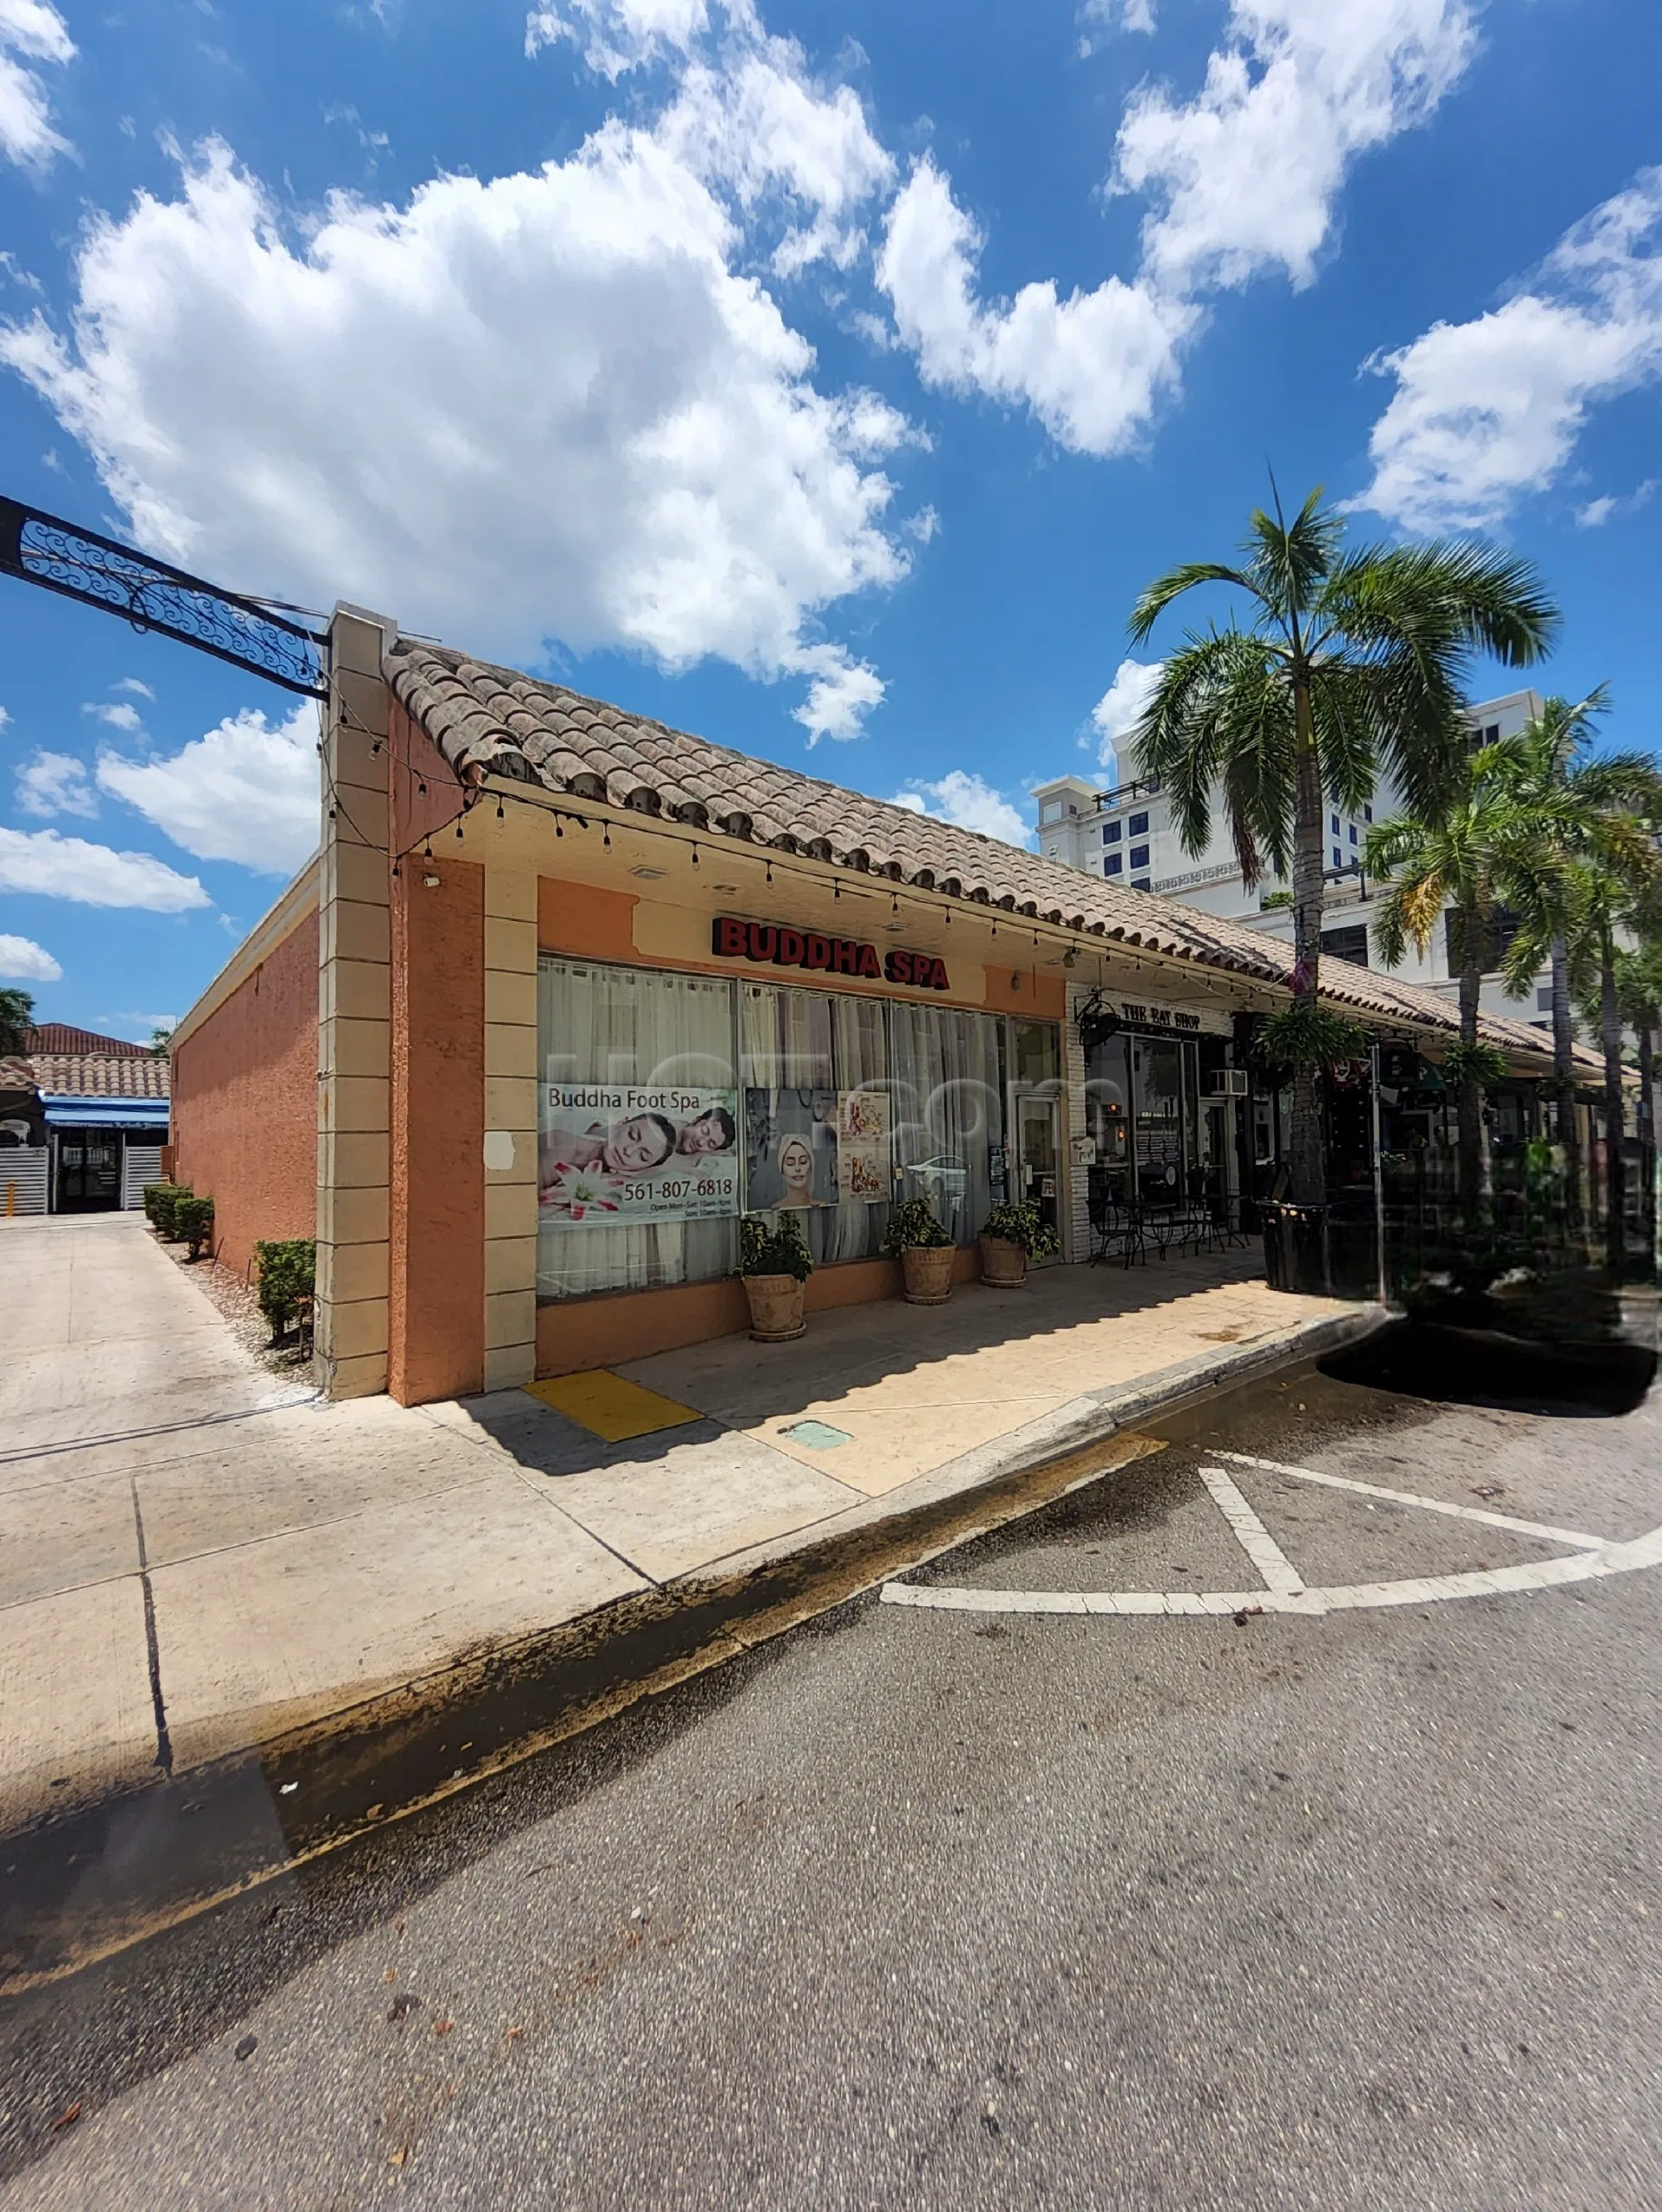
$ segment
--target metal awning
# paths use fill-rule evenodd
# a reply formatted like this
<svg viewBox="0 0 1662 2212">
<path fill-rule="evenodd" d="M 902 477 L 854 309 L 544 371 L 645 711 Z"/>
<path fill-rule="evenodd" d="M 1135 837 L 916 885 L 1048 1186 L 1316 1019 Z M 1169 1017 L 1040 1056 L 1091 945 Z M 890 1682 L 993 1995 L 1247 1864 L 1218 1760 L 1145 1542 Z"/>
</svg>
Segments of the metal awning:
<svg viewBox="0 0 1662 2212">
<path fill-rule="evenodd" d="M 169 1100 L 163 1098 L 100 1097 L 75 1096 L 43 1093 L 41 1098 L 48 1128 L 108 1128 L 153 1132 L 164 1141 L 169 1124 Z"/>
</svg>

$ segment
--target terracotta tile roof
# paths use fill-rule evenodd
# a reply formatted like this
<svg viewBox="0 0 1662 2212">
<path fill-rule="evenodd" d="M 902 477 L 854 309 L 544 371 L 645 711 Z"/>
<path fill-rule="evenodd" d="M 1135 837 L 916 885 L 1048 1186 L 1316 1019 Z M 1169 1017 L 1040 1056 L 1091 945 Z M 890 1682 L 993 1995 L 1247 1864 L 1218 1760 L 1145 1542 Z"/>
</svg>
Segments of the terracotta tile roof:
<svg viewBox="0 0 1662 2212">
<path fill-rule="evenodd" d="M 40 1090 L 61 1096 L 166 1099 L 169 1095 L 170 1066 L 168 1058 L 144 1052 L 136 1056 L 33 1053 L 29 1058 Z"/>
<path fill-rule="evenodd" d="M 117 1057 L 148 1057 L 148 1046 L 103 1036 L 96 1033 L 60 1022 L 32 1026 L 26 1033 L 26 1051 L 31 1054 Z"/>
<path fill-rule="evenodd" d="M 466 780 L 490 772 L 782 851 L 790 851 L 1286 988 L 1294 963 L 1290 945 L 1173 899 L 1124 887 L 1015 846 L 752 757 L 555 684 L 471 658 L 455 649 L 398 638 L 387 652 L 384 671 L 395 696 Z M 1452 1033 L 1458 1027 L 1455 1007 L 1437 993 L 1325 956 L 1321 966 L 1323 999 L 1374 1020 Z M 1483 1035 L 1509 1054 L 1550 1059 L 1551 1042 L 1526 1023 L 1483 1018 Z M 1596 1055 L 1579 1053 L 1583 1065 L 1597 1067 Z"/>
</svg>

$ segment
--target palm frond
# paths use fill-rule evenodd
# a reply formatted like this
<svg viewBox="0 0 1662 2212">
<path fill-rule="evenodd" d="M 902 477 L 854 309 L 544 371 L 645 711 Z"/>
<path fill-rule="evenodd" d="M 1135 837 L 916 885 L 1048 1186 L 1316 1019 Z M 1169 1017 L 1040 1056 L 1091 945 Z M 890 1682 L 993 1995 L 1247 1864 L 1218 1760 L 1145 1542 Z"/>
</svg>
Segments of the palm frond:
<svg viewBox="0 0 1662 2212">
<path fill-rule="evenodd" d="M 1229 585 L 1257 598 L 1258 594 L 1258 586 L 1250 574 L 1225 563 L 1202 562 L 1180 564 L 1147 586 L 1136 602 L 1127 627 L 1132 643 L 1144 643 L 1162 614 L 1182 594 L 1205 582 L 1218 582 Z"/>
</svg>

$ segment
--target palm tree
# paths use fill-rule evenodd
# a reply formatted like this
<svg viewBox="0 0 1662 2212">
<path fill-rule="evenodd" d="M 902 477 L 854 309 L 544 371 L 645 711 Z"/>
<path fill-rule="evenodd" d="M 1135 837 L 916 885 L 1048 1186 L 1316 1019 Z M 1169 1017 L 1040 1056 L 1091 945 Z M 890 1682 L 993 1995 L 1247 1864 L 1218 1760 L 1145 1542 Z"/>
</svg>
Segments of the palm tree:
<svg viewBox="0 0 1662 2212">
<path fill-rule="evenodd" d="M 1656 1130 L 1655 1098 L 1657 1033 L 1662 1027 L 1662 943 L 1653 932 L 1634 947 L 1618 950 L 1614 962 L 1617 1004 L 1621 1020 L 1635 1033 L 1640 1086 L 1638 1118 L 1640 1154 L 1640 1212 L 1646 1255 L 1653 1262 L 1656 1247 Z"/>
<path fill-rule="evenodd" d="M 1493 742 L 1458 760 L 1453 784 L 1423 817 L 1410 810 L 1372 828 L 1366 843 L 1366 869 L 1386 886 L 1373 926 L 1382 963 L 1398 967 L 1410 939 L 1423 954 L 1445 910 L 1449 916 L 1450 951 L 1458 961 L 1460 1050 L 1453 1058 L 1458 1098 L 1460 1204 L 1468 1224 L 1474 1224 L 1487 1200 L 1487 1158 L 1482 1117 L 1485 1065 L 1478 1039 L 1481 991 L 1499 911 L 1531 898 L 1546 899 L 1539 880 L 1551 870 L 1563 794 L 1519 794 L 1517 738 Z"/>
<path fill-rule="evenodd" d="M 1623 1262 L 1624 1109 L 1616 962 L 1627 933 L 1652 938 L 1662 901 L 1662 861 L 1655 839 L 1662 823 L 1662 776 L 1651 756 L 1633 752 L 1588 758 L 1591 716 L 1576 709 L 1547 718 L 1522 741 L 1515 791 L 1531 804 L 1546 806 L 1555 819 L 1556 865 L 1539 871 L 1519 900 L 1522 925 L 1507 954 L 1504 971 L 1507 990 L 1519 995 L 1545 960 L 1554 963 L 1555 1050 L 1558 1040 L 1557 999 L 1596 989 L 1597 1018 L 1605 1065 L 1607 1256 L 1613 1272 Z M 1563 1121 L 1571 1125 L 1566 1166 L 1580 1169 L 1573 1102 L 1567 1099 Z M 1606 703 L 1602 688 L 1592 696 L 1594 714 Z M 1574 1069 L 1566 1052 L 1559 1069 Z"/>
<path fill-rule="evenodd" d="M 1516 771 L 1520 795 L 1544 798 L 1562 789 L 1595 736 L 1595 725 L 1609 706 L 1608 685 L 1600 684 L 1584 699 L 1574 703 L 1554 695 L 1522 732 Z M 1575 1102 L 1575 1027 L 1568 947 L 1564 931 L 1557 929 L 1547 936 L 1555 1078 L 1559 1095 L 1558 1134 L 1565 1166 L 1565 1200 L 1570 1229 L 1578 1230 L 1581 1224 L 1582 1174 L 1579 1124 Z"/>
<path fill-rule="evenodd" d="M 1516 667 L 1538 660 L 1554 637 L 1559 618 L 1530 564 L 1466 543 L 1345 549 L 1343 520 L 1322 505 L 1318 486 L 1289 524 L 1281 513 L 1253 512 L 1241 563 L 1188 563 L 1156 579 L 1138 599 L 1129 626 L 1133 641 L 1144 641 L 1173 601 L 1200 583 L 1223 583 L 1246 601 L 1246 621 L 1186 635 L 1168 659 L 1133 737 L 1138 772 L 1167 788 L 1185 849 L 1198 854 L 1209 841 L 1214 791 L 1219 793 L 1246 886 L 1257 884 L 1267 863 L 1292 879 L 1295 955 L 1291 980 L 1296 1008 L 1316 1010 L 1321 954 L 1324 794 L 1351 811 L 1370 801 L 1379 774 L 1391 773 L 1414 813 L 1430 820 L 1468 744 L 1461 718 L 1463 677 L 1479 652 Z M 1320 1205 L 1326 1187 L 1315 1064 L 1295 1066 L 1290 1161 L 1295 1199 Z"/>
</svg>

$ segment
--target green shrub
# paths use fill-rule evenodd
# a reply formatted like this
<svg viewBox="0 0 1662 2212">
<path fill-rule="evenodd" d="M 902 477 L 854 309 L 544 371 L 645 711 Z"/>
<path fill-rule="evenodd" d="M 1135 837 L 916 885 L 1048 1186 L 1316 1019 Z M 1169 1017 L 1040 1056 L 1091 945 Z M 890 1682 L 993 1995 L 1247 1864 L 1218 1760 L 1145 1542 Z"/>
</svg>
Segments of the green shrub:
<svg viewBox="0 0 1662 2212">
<path fill-rule="evenodd" d="M 294 1238 L 283 1240 L 261 1240 L 255 1244 L 258 1306 L 271 1329 L 273 1343 L 279 1342 L 297 1314 L 309 1309 L 315 1294 L 315 1243 L 312 1238 Z"/>
<path fill-rule="evenodd" d="M 156 1220 L 156 1202 L 162 1191 L 169 1186 L 159 1184 L 143 1185 L 142 1195 L 143 1209 L 146 1218 L 154 1227 Z"/>
<path fill-rule="evenodd" d="M 749 1216 L 742 1220 L 740 1273 L 742 1276 L 788 1274 L 803 1282 L 812 1271 L 813 1264 L 798 1213 L 783 1210 L 771 1227 L 763 1217 Z"/>
<path fill-rule="evenodd" d="M 204 1245 L 211 1242 L 214 1214 L 214 1202 L 212 1197 L 199 1197 L 188 1192 L 176 1196 L 171 1205 L 174 1239 L 188 1243 L 189 1261 L 194 1262 L 200 1257 Z"/>
<path fill-rule="evenodd" d="M 1057 1232 L 1043 1224 L 1036 1204 L 1030 1200 L 997 1204 L 991 1208 L 982 1234 L 989 1237 L 1019 1246 L 1030 1260 L 1054 1255 L 1060 1249 Z"/>
<path fill-rule="evenodd" d="M 907 1248 L 939 1249 L 951 1246 L 953 1241 L 925 1199 L 913 1198 L 894 1207 L 880 1247 L 882 1256 L 897 1260 Z"/>
<path fill-rule="evenodd" d="M 180 1200 L 193 1196 L 189 1186 L 164 1184 L 152 1187 L 153 1202 L 150 1208 L 150 1217 L 160 1238 L 165 1242 L 177 1241 L 180 1232 L 175 1224 L 176 1208 Z"/>
</svg>

